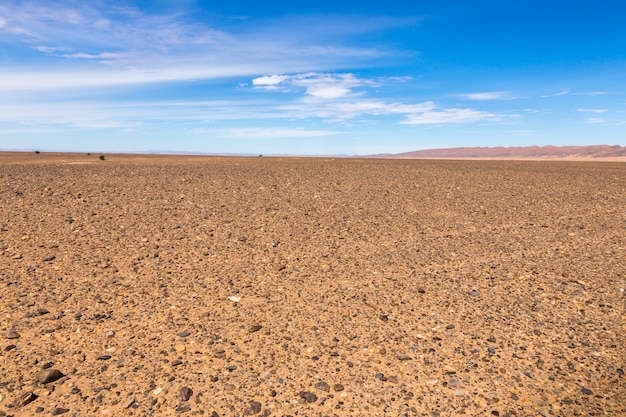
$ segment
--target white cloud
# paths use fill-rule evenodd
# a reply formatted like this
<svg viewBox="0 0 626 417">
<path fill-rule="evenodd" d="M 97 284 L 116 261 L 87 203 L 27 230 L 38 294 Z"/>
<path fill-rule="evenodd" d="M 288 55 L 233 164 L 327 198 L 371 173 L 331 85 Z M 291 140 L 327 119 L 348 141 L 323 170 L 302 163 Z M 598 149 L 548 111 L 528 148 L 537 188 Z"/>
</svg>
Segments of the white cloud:
<svg viewBox="0 0 626 417">
<path fill-rule="evenodd" d="M 565 95 L 570 94 L 570 90 L 569 88 L 565 88 L 560 91 L 554 94 L 550 95 L 542 95 L 541 98 L 545 98 L 556 97 Z"/>
<path fill-rule="evenodd" d="M 304 88 L 305 94 L 315 98 L 324 99 L 334 99 L 361 94 L 351 90 L 356 87 L 368 85 L 378 85 L 375 81 L 367 79 L 361 79 L 350 73 L 320 73 L 310 72 L 301 74 L 289 75 L 278 75 L 264 76 L 253 79 L 253 84 L 257 89 L 289 91 L 294 87 Z"/>
<path fill-rule="evenodd" d="M 1 29 L 6 26 L 7 22 L 5 18 L 0 17 L 0 29 Z"/>
<path fill-rule="evenodd" d="M 605 119 L 601 118 L 588 118 L 586 121 L 586 123 L 592 124 L 596 124 L 605 123 L 606 121 Z"/>
<path fill-rule="evenodd" d="M 455 108 L 432 111 L 427 111 L 420 113 L 407 115 L 406 119 L 401 122 L 401 124 L 413 125 L 426 124 L 468 123 L 483 120 L 492 120 L 497 119 L 497 115 L 491 113 L 470 109 Z"/>
<path fill-rule="evenodd" d="M 594 113 L 604 113 L 608 111 L 607 109 L 593 109 L 583 108 L 579 108 L 575 111 L 579 112 Z"/>
<path fill-rule="evenodd" d="M 289 128 L 231 128 L 229 129 L 219 129 L 212 131 L 207 131 L 215 134 L 220 137 L 227 138 L 267 138 L 271 139 L 290 138 L 319 137 L 331 136 L 341 134 L 342 132 L 327 130 L 287 129 Z"/>
<path fill-rule="evenodd" d="M 284 82 L 290 78 L 285 75 L 272 75 L 270 76 L 264 76 L 256 78 L 251 81 L 254 86 L 276 86 Z"/>
<path fill-rule="evenodd" d="M 479 93 L 459 94 L 458 97 L 460 97 L 471 100 L 498 100 L 511 99 L 515 97 L 511 97 L 509 92 L 501 91 L 497 91 L 495 92 L 483 92 Z"/>
</svg>

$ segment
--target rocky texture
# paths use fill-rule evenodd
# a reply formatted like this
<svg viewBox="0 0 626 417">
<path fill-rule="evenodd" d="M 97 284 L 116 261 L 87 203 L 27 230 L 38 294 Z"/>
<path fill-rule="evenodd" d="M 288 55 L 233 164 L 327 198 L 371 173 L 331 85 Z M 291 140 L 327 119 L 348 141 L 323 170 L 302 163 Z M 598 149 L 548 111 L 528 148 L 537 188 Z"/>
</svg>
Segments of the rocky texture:
<svg viewBox="0 0 626 417">
<path fill-rule="evenodd" d="M 108 155 L 103 162 L 93 155 L 41 155 L 0 156 L 0 408 L 2 415 L 203 415 L 207 416 L 292 415 L 526 416 L 622 415 L 626 413 L 624 325 L 626 258 L 626 164 L 598 163 L 180 157 Z M 38 376 L 42 370 L 66 375 L 52 381 Z"/>
</svg>

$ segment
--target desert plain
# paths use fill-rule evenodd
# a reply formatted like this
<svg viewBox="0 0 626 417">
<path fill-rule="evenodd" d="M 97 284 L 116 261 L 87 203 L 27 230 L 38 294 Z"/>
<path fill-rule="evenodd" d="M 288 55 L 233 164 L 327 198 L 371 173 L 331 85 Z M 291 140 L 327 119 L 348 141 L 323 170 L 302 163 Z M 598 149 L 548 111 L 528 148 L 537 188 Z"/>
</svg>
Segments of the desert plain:
<svg viewBox="0 0 626 417">
<path fill-rule="evenodd" d="M 505 161 L 108 155 L 101 161 L 96 154 L 3 153 L 0 160 L 0 416 L 62 415 L 73 416 L 459 416 L 626 416 L 626 162 Z"/>
</svg>

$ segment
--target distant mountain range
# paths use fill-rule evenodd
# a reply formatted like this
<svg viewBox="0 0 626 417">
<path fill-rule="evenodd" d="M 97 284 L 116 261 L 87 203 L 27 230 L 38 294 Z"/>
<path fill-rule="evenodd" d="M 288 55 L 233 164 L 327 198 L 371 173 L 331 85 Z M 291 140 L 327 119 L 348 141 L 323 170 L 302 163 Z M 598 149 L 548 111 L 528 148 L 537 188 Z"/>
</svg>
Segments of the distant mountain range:
<svg viewBox="0 0 626 417">
<path fill-rule="evenodd" d="M 492 159 L 537 159 L 580 158 L 617 158 L 621 159 L 626 158 L 626 148 L 619 145 L 610 146 L 606 145 L 576 146 L 550 146 L 504 147 L 466 147 L 422 150 L 389 155 L 384 156 L 398 158 L 474 158 L 479 159 L 483 158 Z"/>
</svg>

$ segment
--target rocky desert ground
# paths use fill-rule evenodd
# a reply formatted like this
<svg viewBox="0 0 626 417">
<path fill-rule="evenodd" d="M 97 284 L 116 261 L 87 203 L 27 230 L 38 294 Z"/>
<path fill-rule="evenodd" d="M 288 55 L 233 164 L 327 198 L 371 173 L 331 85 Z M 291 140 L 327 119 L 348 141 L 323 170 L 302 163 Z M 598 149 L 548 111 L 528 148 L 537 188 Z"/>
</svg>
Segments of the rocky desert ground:
<svg viewBox="0 0 626 417">
<path fill-rule="evenodd" d="M 626 163 L 587 162 L 478 161 L 113 155 L 6 153 L 0 156 L 0 416 L 62 415 L 73 416 L 457 416 L 626 416 L 626 293 Z"/>
</svg>

